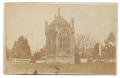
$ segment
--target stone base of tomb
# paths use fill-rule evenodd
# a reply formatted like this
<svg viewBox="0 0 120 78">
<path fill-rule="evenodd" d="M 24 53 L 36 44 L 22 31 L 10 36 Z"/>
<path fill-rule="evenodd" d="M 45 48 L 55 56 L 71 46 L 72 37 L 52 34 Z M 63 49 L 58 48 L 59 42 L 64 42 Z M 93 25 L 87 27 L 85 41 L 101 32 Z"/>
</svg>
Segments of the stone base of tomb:
<svg viewBox="0 0 120 78">
<path fill-rule="evenodd" d="M 52 56 L 47 56 L 46 61 L 46 63 L 50 63 L 48 64 L 52 63 L 50 64 L 55 63 L 64 63 L 75 64 L 74 59 L 74 57 L 70 56 L 56 56 L 58 57 Z"/>
</svg>

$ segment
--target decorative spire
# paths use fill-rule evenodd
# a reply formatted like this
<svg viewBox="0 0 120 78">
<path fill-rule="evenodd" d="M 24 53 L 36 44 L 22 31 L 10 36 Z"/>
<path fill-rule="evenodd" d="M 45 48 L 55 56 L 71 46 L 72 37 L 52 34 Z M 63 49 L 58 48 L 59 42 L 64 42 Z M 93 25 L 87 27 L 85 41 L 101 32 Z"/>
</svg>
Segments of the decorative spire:
<svg viewBox="0 0 120 78">
<path fill-rule="evenodd" d="M 58 15 L 60 15 L 60 7 L 58 7 Z"/>
<path fill-rule="evenodd" d="M 48 21 L 46 19 L 45 24 L 46 25 L 45 28 L 48 29 Z"/>
<path fill-rule="evenodd" d="M 54 18 L 56 18 L 56 14 L 54 14 Z"/>
<path fill-rule="evenodd" d="M 74 18 L 71 19 L 72 25 L 73 29 L 74 27 Z"/>
<path fill-rule="evenodd" d="M 48 24 L 47 20 L 45 20 L 45 24 Z"/>
</svg>

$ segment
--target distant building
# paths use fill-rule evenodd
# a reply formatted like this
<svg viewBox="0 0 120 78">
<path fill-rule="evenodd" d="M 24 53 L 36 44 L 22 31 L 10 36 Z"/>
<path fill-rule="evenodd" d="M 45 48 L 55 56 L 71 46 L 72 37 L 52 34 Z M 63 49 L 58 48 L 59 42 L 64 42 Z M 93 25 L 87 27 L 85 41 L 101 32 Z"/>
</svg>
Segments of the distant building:
<svg viewBox="0 0 120 78">
<path fill-rule="evenodd" d="M 45 25 L 46 42 L 46 46 L 47 50 L 46 48 L 47 55 L 46 62 L 65 62 L 74 63 L 74 32 L 75 34 L 74 27 L 74 18 L 71 19 L 71 23 L 68 23 L 60 14 L 60 8 L 58 8 L 58 13 L 57 18 L 55 14 L 54 16 L 54 19 L 51 24 L 48 25 L 48 23 L 46 20 L 45 23 L 46 27 Z"/>
</svg>

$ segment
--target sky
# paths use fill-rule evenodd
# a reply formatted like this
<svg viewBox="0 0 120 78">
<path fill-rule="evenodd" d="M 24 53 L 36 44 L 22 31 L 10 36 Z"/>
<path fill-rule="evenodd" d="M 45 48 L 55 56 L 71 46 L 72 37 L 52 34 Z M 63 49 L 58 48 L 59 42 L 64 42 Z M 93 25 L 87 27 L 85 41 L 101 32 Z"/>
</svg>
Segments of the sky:
<svg viewBox="0 0 120 78">
<path fill-rule="evenodd" d="M 45 20 L 48 20 L 48 24 L 50 24 L 54 19 L 54 14 L 58 15 L 58 11 L 57 10 L 59 6 L 61 10 L 60 13 L 60 15 L 69 23 L 71 23 L 71 18 L 74 18 L 75 36 L 77 33 L 81 33 L 84 34 L 89 33 L 91 37 L 103 43 L 104 45 L 104 40 L 108 38 L 106 37 L 112 32 L 116 34 L 117 30 L 117 6 L 113 4 L 106 5 L 104 4 L 99 5 L 93 4 L 56 4 L 50 3 L 52 4 L 47 3 L 41 4 L 43 3 L 6 3 L 4 9 L 4 20 L 5 30 L 6 44 L 9 49 L 12 49 L 15 39 L 16 41 L 22 34 L 28 41 L 29 46 L 30 44 L 32 54 L 36 53 L 34 52 L 36 51 L 43 47 L 46 43 L 45 28 Z"/>
</svg>

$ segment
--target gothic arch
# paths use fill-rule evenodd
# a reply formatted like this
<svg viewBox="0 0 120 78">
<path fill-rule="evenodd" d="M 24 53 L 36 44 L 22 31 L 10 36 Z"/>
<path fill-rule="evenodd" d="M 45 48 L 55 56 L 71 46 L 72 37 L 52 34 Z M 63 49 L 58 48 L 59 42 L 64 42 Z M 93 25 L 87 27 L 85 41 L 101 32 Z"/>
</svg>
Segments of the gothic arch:
<svg viewBox="0 0 120 78">
<path fill-rule="evenodd" d="M 66 29 L 65 28 L 63 29 L 59 32 L 60 37 L 59 35 L 59 47 L 61 53 L 62 51 L 63 55 L 65 51 L 67 54 L 70 54 L 69 47 L 70 49 L 70 32 Z"/>
<path fill-rule="evenodd" d="M 68 37 L 70 34 L 70 32 L 66 29 L 65 28 L 63 29 L 59 32 L 60 37 Z"/>
</svg>

